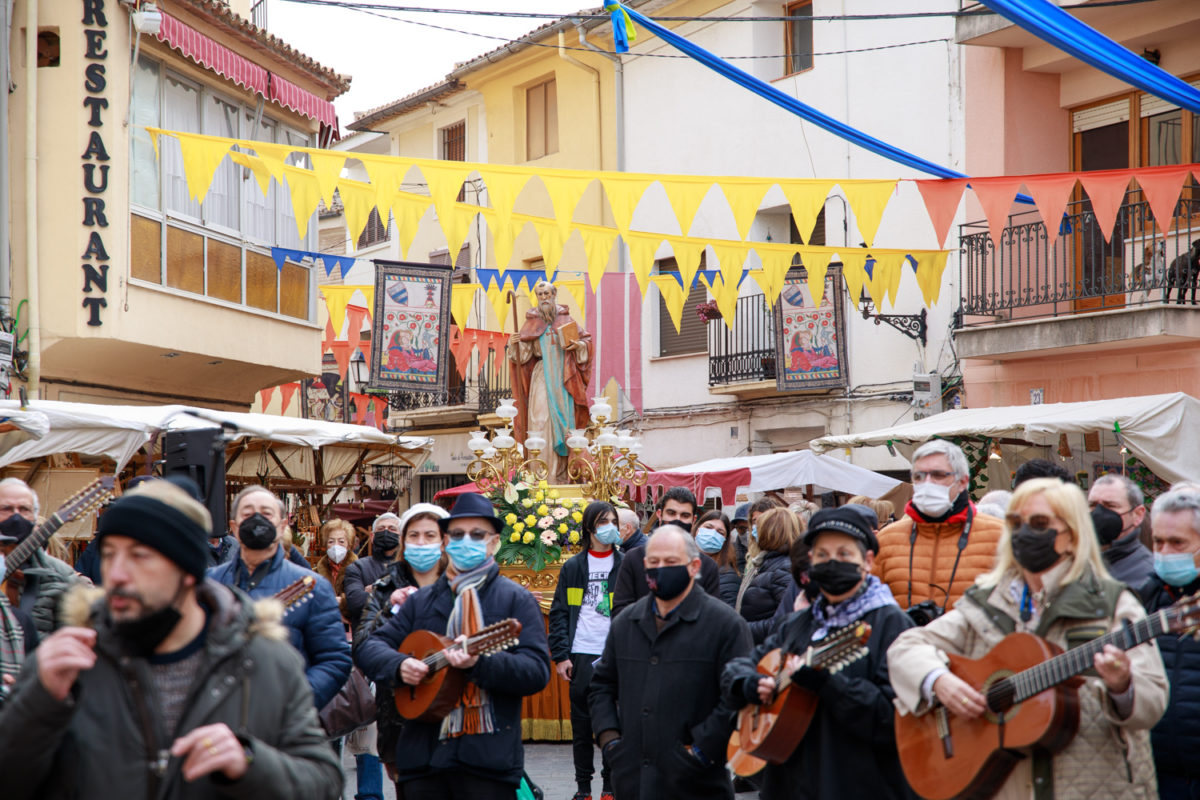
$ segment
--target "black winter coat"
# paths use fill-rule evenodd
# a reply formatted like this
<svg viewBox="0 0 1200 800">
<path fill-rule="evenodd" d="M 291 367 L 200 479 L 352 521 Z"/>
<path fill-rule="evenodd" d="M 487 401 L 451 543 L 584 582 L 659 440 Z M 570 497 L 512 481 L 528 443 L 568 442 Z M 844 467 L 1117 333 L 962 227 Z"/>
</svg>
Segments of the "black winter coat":
<svg viewBox="0 0 1200 800">
<path fill-rule="evenodd" d="M 1140 530 L 1136 530 L 1115 541 L 1103 554 L 1105 565 L 1112 576 L 1136 591 L 1142 585 L 1155 576 L 1153 562 L 1153 554 L 1140 540 Z"/>
<path fill-rule="evenodd" d="M 751 644 L 746 624 L 733 610 L 694 584 L 688 596 L 669 616 L 661 631 L 656 628 L 655 597 L 643 597 L 613 621 L 603 655 L 596 665 L 588 695 L 594 733 L 617 730 L 622 738 L 607 751 L 615 796 L 621 800 L 689 800 L 733 797 L 732 785 L 724 766 L 727 743 L 733 727 L 733 709 L 721 701 L 720 676 L 726 662 L 749 653 Z M 683 748 L 685 744 L 696 745 L 712 763 L 706 767 Z"/>
<path fill-rule="evenodd" d="M 914 798 L 904 778 L 897 752 L 894 731 L 893 691 L 889 681 L 886 651 L 894 639 L 913 624 L 897 604 L 868 611 L 862 618 L 872 626 L 867 655 L 834 674 L 818 673 L 827 679 L 817 692 L 819 701 L 812 723 L 792 756 L 782 765 L 767 765 L 762 774 L 761 796 L 763 800 L 823 798 Z M 803 653 L 810 643 L 815 625 L 809 608 L 794 614 L 747 658 L 735 659 L 726 668 L 721 682 L 727 703 L 739 709 L 757 698 L 757 662 L 769 651 L 781 646 L 790 653 Z"/>
<path fill-rule="evenodd" d="M 430 775 L 461 772 L 518 786 L 524 765 L 521 724 L 522 697 L 538 693 L 548 684 L 551 672 L 543 616 L 529 591 L 495 572 L 479 591 L 485 626 L 512 617 L 523 625 L 517 647 L 482 657 L 468 672 L 468 680 L 490 694 L 496 727 L 492 734 L 463 735 L 457 738 L 439 739 L 440 722 L 405 721 L 397 742 L 395 763 L 400 783 Z M 397 651 L 408 634 L 416 630 L 428 630 L 444 635 L 455 598 L 445 575 L 435 583 L 417 591 L 401 606 L 399 613 L 356 647 L 356 663 L 372 681 L 397 680 L 400 664 L 410 655 Z"/>
<path fill-rule="evenodd" d="M 1156 769 L 1160 773 L 1167 773 L 1200 781 L 1200 761 L 1196 758 L 1200 750 L 1200 644 L 1191 637 L 1166 634 L 1156 639 L 1170 685 L 1169 703 L 1163 716 L 1151 731 L 1151 741 Z M 1182 589 L 1167 586 L 1156 574 L 1138 590 L 1148 614 L 1164 609 L 1183 597 L 1200 590 L 1200 579 Z"/>
<path fill-rule="evenodd" d="M 640 598 L 651 595 L 645 577 L 645 545 L 625 552 L 621 567 L 617 570 L 612 607 L 613 618 Z M 719 568 L 715 561 L 705 554 L 700 553 L 701 571 L 697 581 L 709 595 L 715 598 L 720 596 L 720 583 Z"/>
<path fill-rule="evenodd" d="M 741 575 L 731 566 L 721 566 L 719 569 L 719 599 L 731 607 L 735 606 L 738 592 L 740 588 L 741 580 Z"/>
<path fill-rule="evenodd" d="M 548 639 L 552 661 L 556 663 L 569 660 L 588 579 L 588 553 L 586 550 L 570 558 L 562 567 L 548 617 L 549 627 Z M 614 550 L 613 566 L 609 578 L 610 609 L 613 601 L 613 585 L 624 557 L 620 551 Z"/>
<path fill-rule="evenodd" d="M 346 616 L 353 631 L 358 626 L 364 609 L 367 604 L 369 593 L 365 590 L 386 573 L 391 559 L 382 559 L 372 555 L 359 558 L 347 566 L 343 583 L 343 590 L 345 601 Z"/>
<path fill-rule="evenodd" d="M 340 768 L 318 722 L 301 657 L 287 642 L 285 630 L 272 620 L 259 619 L 248 596 L 210 580 L 198 587 L 199 597 L 209 611 L 203 659 L 175 732 L 164 730 L 147 661 L 126 658 L 101 609 L 95 666 L 79 674 L 69 702 L 56 701 L 37 679 L 37 651 L 29 657 L 0 719 L 0 772 L 5 800 L 40 800 L 44 798 L 77 798 L 83 800 L 125 800 L 157 797 L 161 800 L 329 800 L 340 796 L 343 782 Z M 213 723 L 226 723 L 255 754 L 246 774 L 234 783 L 207 776 L 191 783 L 182 777 L 180 757 L 164 759 L 161 780 L 154 781 L 149 766 L 179 736 Z M 86 601 L 76 605 L 86 612 Z"/>
<path fill-rule="evenodd" d="M 750 629 L 756 643 L 764 641 L 772 628 L 772 619 L 790 585 L 794 583 L 791 573 L 791 562 L 788 552 L 773 551 L 766 553 L 757 571 L 743 594 L 739 611 L 744 619 L 750 624 Z"/>
</svg>

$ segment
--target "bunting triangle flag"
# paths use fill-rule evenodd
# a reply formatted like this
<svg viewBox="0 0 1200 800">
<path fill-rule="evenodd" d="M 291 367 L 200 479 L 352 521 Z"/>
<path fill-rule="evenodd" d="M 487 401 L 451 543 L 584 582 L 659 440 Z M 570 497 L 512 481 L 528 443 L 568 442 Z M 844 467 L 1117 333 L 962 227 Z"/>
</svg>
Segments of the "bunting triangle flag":
<svg viewBox="0 0 1200 800">
<path fill-rule="evenodd" d="M 246 143 L 252 147 L 276 182 L 282 186 L 285 180 L 284 167 L 293 149 L 292 146 L 255 141 Z"/>
<path fill-rule="evenodd" d="M 347 340 L 357 345 L 361 338 L 363 320 L 367 315 L 367 308 L 351 304 L 348 304 L 346 308 L 346 316 L 349 322 L 347 330 Z"/>
<path fill-rule="evenodd" d="M 445 232 L 445 220 L 450 218 L 460 192 L 473 167 L 461 162 L 421 162 L 419 167 L 426 180 L 439 219 Z M 456 240 L 461 243 L 462 236 Z"/>
<path fill-rule="evenodd" d="M 369 184 L 342 178 L 339 182 L 338 187 L 343 206 L 344 218 L 351 248 L 356 248 L 358 241 L 370 218 L 370 213 L 374 206 L 375 191 Z"/>
<path fill-rule="evenodd" d="M 309 170 L 285 165 L 285 173 L 298 234 L 301 240 L 305 238 L 310 221 L 315 213 L 320 201 L 320 187 L 314 174 Z"/>
<path fill-rule="evenodd" d="M 722 313 L 722 318 L 728 328 L 732 330 L 737 307 L 737 303 L 739 292 L 737 282 L 726 282 L 723 275 L 718 282 L 715 297 L 718 309 Z"/>
<path fill-rule="evenodd" d="M 347 307 L 350 297 L 361 287 L 341 285 L 324 285 L 319 288 L 324 296 L 335 341 L 340 340 Z"/>
<path fill-rule="evenodd" d="M 854 214 L 859 231 L 868 247 L 872 246 L 883 214 L 898 182 L 894 180 L 846 180 L 839 183 Z"/>
<path fill-rule="evenodd" d="M 391 157 L 380 157 L 362 156 L 361 160 L 366 170 L 375 193 L 374 204 L 382 220 L 386 216 L 396 193 L 399 190 L 408 168 L 407 164 L 398 164 Z"/>
<path fill-rule="evenodd" d="M 258 186 L 264 197 L 268 195 L 272 176 L 262 159 L 239 151 L 230 151 L 229 156 L 234 163 L 250 170 L 253 175 Z"/>
<path fill-rule="evenodd" d="M 969 180 L 963 179 L 932 179 L 915 181 L 925 204 L 939 248 L 944 245 Z"/>
<path fill-rule="evenodd" d="M 498 220 L 502 226 L 508 224 L 511 218 L 516 201 L 529 179 L 529 175 L 516 174 L 508 171 L 481 167 L 479 173 L 486 187 L 488 203 L 495 212 Z"/>
<path fill-rule="evenodd" d="M 1106 243 L 1110 242 L 1119 209 L 1127 191 L 1131 173 L 1127 170 L 1081 172 L 1078 178 L 1089 198 L 1096 221 Z"/>
<path fill-rule="evenodd" d="M 1157 169 L 1135 170 L 1134 176 L 1146 198 L 1159 231 L 1164 234 L 1170 229 L 1183 184 L 1191 170 L 1185 166 L 1166 170 Z"/>
<path fill-rule="evenodd" d="M 623 234 L 628 231 L 633 214 L 648 184 L 645 179 L 629 177 L 619 173 L 602 173 L 600 179 L 612 211 L 617 231 Z"/>
<path fill-rule="evenodd" d="M 560 289 L 568 292 L 574 300 L 581 316 L 586 313 L 586 287 L 584 279 L 561 280 L 555 280 L 554 285 Z"/>
<path fill-rule="evenodd" d="M 330 349 L 333 354 L 338 367 L 338 373 L 343 379 L 347 376 L 348 367 L 353 346 L 351 342 L 343 340 L 332 342 Z"/>
<path fill-rule="evenodd" d="M 866 266 L 868 274 L 865 285 L 868 293 L 872 301 L 877 312 L 882 313 L 884 300 L 886 291 L 882 275 L 883 271 L 880 267 L 879 263 L 870 256 Z"/>
<path fill-rule="evenodd" d="M 539 221 L 532 223 L 537 234 L 543 261 L 548 275 L 556 273 L 564 248 L 564 240 L 559 227 L 551 221 Z"/>
<path fill-rule="evenodd" d="M 796 180 L 794 181 L 781 181 L 779 185 L 788 201 L 797 230 L 806 243 L 810 240 L 819 214 L 823 207 L 835 182 L 827 180 Z"/>
<path fill-rule="evenodd" d="M 1048 237 L 1051 242 L 1059 235 L 1063 214 L 1075 186 L 1077 178 L 1072 173 L 1063 175 L 1025 176 L 1024 181 L 1025 187 L 1032 198 L 1044 224 Z M 939 247 L 944 243 L 939 241 Z"/>
<path fill-rule="evenodd" d="M 731 286 L 736 290 L 741 280 L 744 266 L 747 258 L 748 248 L 745 244 L 726 241 L 710 242 L 719 265 L 721 277 L 726 287 Z"/>
<path fill-rule="evenodd" d="M 587 177 L 566 177 L 558 175 L 539 174 L 537 177 L 542 181 L 550 198 L 554 211 L 555 219 L 564 241 L 568 238 L 575 210 L 583 194 L 594 179 Z"/>
<path fill-rule="evenodd" d="M 866 250 L 857 248 L 848 248 L 838 251 L 842 265 L 843 279 L 850 297 L 853 309 L 857 309 L 862 296 L 862 291 L 866 278 L 865 264 L 868 254 Z"/>
<path fill-rule="evenodd" d="M 508 311 L 511 304 L 510 301 L 511 293 L 506 289 L 493 286 L 486 290 L 486 296 L 496 315 L 498 326 L 502 331 L 507 321 Z"/>
<path fill-rule="evenodd" d="M 262 389 L 259 393 L 262 412 L 266 413 L 271 402 L 277 387 L 272 386 Z"/>
<path fill-rule="evenodd" d="M 926 306 L 931 307 L 936 304 L 939 298 L 943 274 L 946 267 L 949 251 L 943 250 L 923 251 L 911 253 L 917 261 L 916 276 L 918 285 L 921 290 Z"/>
<path fill-rule="evenodd" d="M 1025 180 L 1022 176 L 1015 177 L 972 178 L 971 185 L 988 221 L 989 232 L 995 249 L 1000 250 L 1004 230 L 1008 227 L 1008 218 L 1016 197 Z"/>
<path fill-rule="evenodd" d="M 742 182 L 722 178 L 719 185 L 727 200 L 740 236 L 743 240 L 747 238 L 762 201 L 772 184 L 768 181 Z"/>
<path fill-rule="evenodd" d="M 703 179 L 691 180 L 678 178 L 674 179 L 659 178 L 659 183 L 663 186 L 679 224 L 682 236 L 688 236 L 689 232 L 699 208 L 713 184 L 712 179 Z"/>
<path fill-rule="evenodd" d="M 686 296 L 694 284 L 696 275 L 700 268 L 707 246 L 706 241 L 679 237 L 666 237 L 673 250 L 683 289 Z"/>
<path fill-rule="evenodd" d="M 290 382 L 279 387 L 281 399 L 281 408 L 280 415 L 286 415 L 287 411 L 296 392 L 299 388 L 300 384 L 296 382 Z"/>
<path fill-rule="evenodd" d="M 431 199 L 425 196 L 406 192 L 397 192 L 394 196 L 390 207 L 402 256 L 408 252 L 419 230 L 421 221 L 427 213 L 432 203 Z"/>
<path fill-rule="evenodd" d="M 622 237 L 629 249 L 631 267 L 641 293 L 644 298 L 648 283 L 648 279 L 654 267 L 656 254 L 665 237 L 660 234 L 653 234 L 630 231 L 622 232 Z"/>
<path fill-rule="evenodd" d="M 230 149 L 230 141 L 221 139 L 216 139 L 200 135 L 181 133 L 173 133 L 179 144 L 189 194 L 197 203 L 203 203 L 214 177 L 216 171 Z"/>
<path fill-rule="evenodd" d="M 497 219 L 489 219 L 489 227 L 493 235 L 493 256 L 495 260 L 495 267 L 502 275 L 507 271 L 511 263 L 515 240 L 519 234 L 518 226 L 523 229 L 526 223 L 511 221 L 507 223 L 502 223 Z"/>
<path fill-rule="evenodd" d="M 875 261 L 875 273 L 883 290 L 885 299 L 894 307 L 903 273 L 903 268 L 907 261 L 907 255 L 899 252 L 881 252 L 873 254 Z M 877 305 L 877 311 L 883 306 Z"/>
<path fill-rule="evenodd" d="M 798 245 L 788 249 L 772 247 L 766 247 L 756 244 L 754 248 L 762 263 L 762 277 L 757 281 L 762 289 L 768 307 L 774 307 L 782 290 L 784 281 L 791 267 L 793 259 L 798 249 Z"/>
<path fill-rule="evenodd" d="M 469 320 L 469 315 L 474 302 L 475 294 L 479 288 L 478 284 L 466 284 L 456 283 L 451 285 L 451 311 L 452 319 L 460 329 L 465 330 Z"/>
<path fill-rule="evenodd" d="M 362 352 L 364 360 L 370 368 L 371 364 L 372 344 L 370 337 L 362 340 L 359 343 L 358 349 Z"/>
<path fill-rule="evenodd" d="M 478 207 L 464 205 L 451 205 L 444 213 L 438 208 L 437 216 L 445 238 L 451 264 L 455 263 L 475 217 L 479 212 Z"/>
<path fill-rule="evenodd" d="M 823 304 L 826 288 L 826 278 L 830 261 L 830 255 L 825 249 L 802 247 L 798 249 L 806 275 L 806 281 L 815 306 L 819 306 Z"/>
<path fill-rule="evenodd" d="M 346 154 L 336 151 L 319 150 L 311 152 L 312 171 L 316 178 L 321 191 L 321 197 L 327 208 L 331 208 L 333 203 L 333 195 L 346 160 Z"/>
<path fill-rule="evenodd" d="M 327 312 L 327 318 L 325 328 L 324 337 L 322 341 L 322 354 L 329 349 L 329 344 L 337 338 L 332 325 L 332 321 Z"/>
<path fill-rule="evenodd" d="M 590 283 L 594 289 L 600 286 L 601 279 L 607 268 L 617 234 L 614 230 L 590 226 L 578 228 L 584 244 L 587 261 L 587 270 Z"/>
<path fill-rule="evenodd" d="M 676 274 L 672 273 L 650 275 L 650 282 L 657 286 L 665 307 L 675 328 L 677 334 L 681 331 L 682 316 L 687 296 L 687 292 L 677 279 Z"/>
</svg>

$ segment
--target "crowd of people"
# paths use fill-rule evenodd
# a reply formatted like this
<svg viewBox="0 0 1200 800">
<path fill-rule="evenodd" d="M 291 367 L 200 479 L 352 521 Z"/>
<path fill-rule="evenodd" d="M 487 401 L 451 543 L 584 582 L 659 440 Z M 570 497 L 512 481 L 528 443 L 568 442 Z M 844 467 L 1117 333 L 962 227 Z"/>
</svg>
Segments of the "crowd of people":
<svg viewBox="0 0 1200 800">
<path fill-rule="evenodd" d="M 765 798 L 916 797 L 924 781 L 901 756 L 900 721 L 933 715 L 945 730 L 1003 714 L 993 691 L 960 670 L 961 659 L 984 659 L 1013 634 L 1030 634 L 1063 651 L 1096 643 L 1069 686 L 1079 708 L 1078 730 L 1054 743 L 1006 750 L 1003 769 L 989 774 L 997 798 L 1200 798 L 1200 644 L 1179 630 L 1121 647 L 1096 640 L 1134 627 L 1200 589 L 1200 485 L 1177 484 L 1147 507 L 1141 487 L 1121 474 L 1100 477 L 1085 492 L 1055 463 L 1035 460 L 1018 468 L 1012 489 L 971 500 L 968 460 L 957 445 L 935 439 L 912 454 L 912 500 L 903 508 L 864 496 L 827 508 L 766 497 L 731 509 L 704 510 L 687 489 L 668 489 L 644 522 L 633 509 L 594 500 L 582 512 L 580 549 L 564 562 L 545 618 L 536 595 L 502 575 L 495 559 L 504 525 L 485 496 L 463 493 L 450 510 L 424 502 L 374 519 L 368 532 L 336 518 L 319 528 L 320 557 L 311 568 L 291 541 L 285 504 L 264 486 L 248 487 L 231 500 L 229 531 L 216 530 L 193 485 L 170 478 L 140 482 L 107 507 L 76 571 L 40 548 L 13 573 L 0 597 L 0 772 L 5 797 L 330 798 L 342 796 L 341 748 L 356 758 L 356 800 L 382 800 L 385 774 L 400 798 L 513 798 L 527 784 L 522 745 L 522 702 L 556 678 L 568 682 L 576 799 L 732 798 L 736 788 Z M 738 712 L 771 705 L 784 690 L 805 692 L 810 718 L 794 749 L 735 779 L 727 768 Z M 40 512 L 38 497 L 23 481 L 0 480 L 0 555 L 31 536 Z M 864 630 L 859 654 L 830 670 L 810 655 L 856 626 Z M 505 647 L 479 644 L 498 626 L 508 631 Z M 763 669 L 778 650 L 781 668 Z"/>
</svg>

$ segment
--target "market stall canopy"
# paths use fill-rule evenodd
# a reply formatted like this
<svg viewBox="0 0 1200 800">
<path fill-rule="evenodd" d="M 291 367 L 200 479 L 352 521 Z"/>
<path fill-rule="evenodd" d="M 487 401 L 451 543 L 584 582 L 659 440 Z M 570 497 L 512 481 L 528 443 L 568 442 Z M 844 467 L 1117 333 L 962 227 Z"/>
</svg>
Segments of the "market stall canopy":
<svg viewBox="0 0 1200 800">
<path fill-rule="evenodd" d="M 809 485 L 854 495 L 859 494 L 875 498 L 880 497 L 899 485 L 899 481 L 826 455 L 817 455 L 808 449 L 774 454 L 713 459 L 688 465 L 648 473 L 646 488 L 665 489 L 678 486 L 689 489 L 698 499 L 719 492 L 725 505 L 733 504 L 739 489 L 754 492 L 761 492 Z"/>
<path fill-rule="evenodd" d="M 49 421 L 45 414 L 36 411 L 16 409 L 5 410 L 0 416 L 0 454 L 21 443 L 33 439 L 38 439 L 45 436 L 49 431 Z"/>
<path fill-rule="evenodd" d="M 934 438 L 969 437 L 979 439 L 1016 439 L 1043 446 L 1056 444 L 1060 434 L 1106 433 L 1113 438 L 1119 428 L 1121 443 L 1156 475 L 1170 482 L 1197 479 L 1200 475 L 1200 401 L 1184 393 L 1164 394 L 1082 402 L 953 410 L 886 429 L 856 434 L 820 437 L 809 444 L 817 452 L 840 448 L 893 445 L 911 453 L 912 446 Z"/>
<path fill-rule="evenodd" d="M 313 481 L 319 477 L 327 482 L 351 472 L 358 463 L 403 465 L 418 470 L 428 455 L 433 440 L 421 437 L 397 437 L 372 427 L 281 416 L 220 411 L 180 405 L 148 406 L 104 405 L 40 400 L 30 401 L 25 408 L 45 416 L 49 430 L 38 439 L 21 442 L 0 452 L 0 466 L 55 454 L 70 453 L 111 458 L 120 470 L 147 442 L 162 432 L 212 428 L 224 424 L 234 457 L 227 469 L 227 475 L 267 475 Z M 20 411 L 17 401 L 0 401 L 0 417 Z M 322 476 L 316 476 L 314 452 L 322 453 Z"/>
</svg>

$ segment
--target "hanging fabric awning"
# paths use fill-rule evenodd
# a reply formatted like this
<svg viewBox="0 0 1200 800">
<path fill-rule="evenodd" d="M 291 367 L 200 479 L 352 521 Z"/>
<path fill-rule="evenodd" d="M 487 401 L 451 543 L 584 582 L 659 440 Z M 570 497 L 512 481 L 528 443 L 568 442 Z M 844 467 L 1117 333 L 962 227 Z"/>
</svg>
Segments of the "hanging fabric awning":
<svg viewBox="0 0 1200 800">
<path fill-rule="evenodd" d="M 155 37 L 198 64 L 273 102 L 336 129 L 336 116 L 333 104 L 276 75 L 168 14 L 163 13 L 161 27 Z"/>
</svg>

